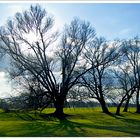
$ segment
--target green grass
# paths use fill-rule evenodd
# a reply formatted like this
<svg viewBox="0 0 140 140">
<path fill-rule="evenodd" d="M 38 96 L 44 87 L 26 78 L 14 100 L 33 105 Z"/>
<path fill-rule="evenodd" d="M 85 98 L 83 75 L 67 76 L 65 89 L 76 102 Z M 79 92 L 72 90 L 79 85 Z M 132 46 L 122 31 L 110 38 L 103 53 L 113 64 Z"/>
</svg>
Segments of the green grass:
<svg viewBox="0 0 140 140">
<path fill-rule="evenodd" d="M 119 137 L 125 136 L 129 137 L 140 136 L 140 114 L 138 114 L 134 113 L 135 109 L 131 108 L 128 113 L 122 113 L 122 116 L 113 117 L 102 113 L 100 108 L 78 108 L 74 109 L 65 109 L 65 113 L 69 114 L 71 116 L 68 116 L 66 120 L 61 121 L 55 118 L 50 118 L 44 119 L 37 116 L 37 120 L 32 120 L 30 116 L 35 117 L 34 114 L 30 114 L 26 115 L 22 113 L 19 113 L 18 116 L 14 113 L 4 113 L 0 110 L 0 136 L 12 136 L 17 137 L 15 136 L 30 137 L 36 136 L 40 137 L 44 136 L 49 137 L 49 136 L 54 137 L 61 137 L 59 136 L 70 137 L 74 136 L 87 137 L 89 136 L 94 137 L 102 137 L 121 136 Z M 49 113 L 53 112 L 54 109 L 47 109 L 42 113 Z M 115 108 L 110 108 L 111 112 L 115 112 Z"/>
</svg>

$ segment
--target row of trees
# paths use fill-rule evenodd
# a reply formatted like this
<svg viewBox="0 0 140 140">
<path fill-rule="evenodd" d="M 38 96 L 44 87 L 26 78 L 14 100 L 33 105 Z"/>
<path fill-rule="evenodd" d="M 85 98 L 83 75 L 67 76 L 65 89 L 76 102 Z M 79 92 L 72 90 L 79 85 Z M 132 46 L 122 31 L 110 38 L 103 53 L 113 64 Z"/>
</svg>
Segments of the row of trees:
<svg viewBox="0 0 140 140">
<path fill-rule="evenodd" d="M 140 113 L 139 97 L 140 83 L 139 59 L 140 55 L 140 47 L 139 38 L 135 38 L 131 40 L 125 40 L 121 41 L 117 40 L 113 41 L 107 41 L 101 37 L 100 38 L 96 37 L 95 29 L 91 25 L 89 22 L 82 21 L 77 18 L 71 21 L 70 25 L 65 25 L 64 29 L 61 34 L 53 29 L 54 20 L 47 12 L 38 5 L 32 6 L 27 10 L 22 13 L 17 13 L 13 19 L 8 21 L 6 26 L 1 27 L 0 32 L 0 43 L 1 51 L 10 57 L 10 62 L 11 62 L 9 74 L 14 81 L 16 88 L 21 89 L 22 95 L 23 99 L 28 99 L 28 103 L 34 104 L 36 109 L 41 108 L 42 110 L 52 103 L 56 109 L 54 115 L 58 117 L 64 117 L 64 113 L 63 110 L 65 101 L 73 98 L 77 99 L 81 98 L 88 99 L 94 98 L 99 102 L 104 113 L 110 114 L 107 106 L 106 101 L 112 102 L 118 104 L 116 114 L 120 115 L 120 108 L 125 101 L 126 103 L 126 107 L 125 111 L 127 111 L 128 105 L 132 98 L 136 96 L 137 113 Z M 26 96 L 23 96 L 27 92 Z"/>
</svg>

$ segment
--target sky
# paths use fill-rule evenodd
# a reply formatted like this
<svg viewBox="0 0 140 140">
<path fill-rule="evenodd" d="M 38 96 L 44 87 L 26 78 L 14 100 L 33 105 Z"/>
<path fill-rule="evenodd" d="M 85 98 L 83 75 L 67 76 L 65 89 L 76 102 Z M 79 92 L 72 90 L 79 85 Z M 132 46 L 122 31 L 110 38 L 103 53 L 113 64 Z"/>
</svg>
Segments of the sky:
<svg viewBox="0 0 140 140">
<path fill-rule="evenodd" d="M 50 14 L 54 16 L 56 26 L 58 29 L 62 29 L 62 28 L 65 23 L 69 23 L 74 17 L 77 17 L 83 20 L 88 21 L 91 23 L 91 24 L 95 29 L 97 36 L 101 36 L 106 38 L 107 40 L 120 39 L 126 39 L 136 37 L 134 36 L 140 35 L 140 4 L 126 3 L 108 4 L 110 3 L 51 3 L 40 3 L 41 6 L 46 9 L 46 11 Z M 30 7 L 31 3 L 0 3 L 0 26 L 6 25 L 5 24 L 8 18 L 12 18 L 16 12 L 21 12 Z M 11 89 L 11 85 L 7 83 L 6 74 L 5 70 L 4 69 L 3 62 L 0 62 L 0 97 L 7 97 L 9 91 L 10 93 Z"/>
</svg>

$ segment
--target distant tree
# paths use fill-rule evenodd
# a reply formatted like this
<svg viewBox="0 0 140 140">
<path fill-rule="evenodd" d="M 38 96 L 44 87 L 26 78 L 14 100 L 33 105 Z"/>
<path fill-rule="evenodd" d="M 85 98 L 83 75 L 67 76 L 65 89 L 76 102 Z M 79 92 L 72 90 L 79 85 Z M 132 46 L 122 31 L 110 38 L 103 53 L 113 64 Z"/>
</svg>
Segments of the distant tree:
<svg viewBox="0 0 140 140">
<path fill-rule="evenodd" d="M 0 99 L 0 108 L 6 113 L 10 112 L 10 107 L 8 103 L 7 103 L 5 99 Z"/>
<path fill-rule="evenodd" d="M 45 89 L 37 79 L 31 73 L 27 73 L 27 70 L 26 72 L 22 71 L 21 67 L 18 66 L 16 62 L 14 62 L 14 66 L 12 68 L 11 67 L 9 72 L 10 78 L 11 78 L 13 82 L 12 83 L 15 87 L 16 85 L 16 89 L 23 89 L 14 91 L 19 93 L 16 94 L 19 94 L 19 98 L 15 98 L 18 99 L 27 107 L 24 108 L 28 109 L 26 108 L 37 110 L 39 109 L 41 111 L 45 108 L 51 103 L 52 103 L 51 97 L 49 93 L 47 93 Z M 13 64 L 12 61 L 11 63 Z"/>
</svg>

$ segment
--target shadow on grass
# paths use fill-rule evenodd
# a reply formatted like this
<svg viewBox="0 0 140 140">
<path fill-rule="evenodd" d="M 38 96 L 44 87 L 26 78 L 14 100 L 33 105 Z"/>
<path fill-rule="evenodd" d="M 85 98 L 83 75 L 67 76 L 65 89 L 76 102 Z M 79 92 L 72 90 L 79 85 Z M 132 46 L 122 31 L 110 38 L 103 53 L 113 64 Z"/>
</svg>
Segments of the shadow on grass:
<svg viewBox="0 0 140 140">
<path fill-rule="evenodd" d="M 67 119 L 66 120 L 62 120 L 55 122 L 49 122 L 39 121 L 29 122 L 29 121 L 26 123 L 21 125 L 17 125 L 16 128 L 12 128 L 10 125 L 8 131 L 1 133 L 0 131 L 0 136 L 12 136 L 33 137 L 73 137 L 85 137 L 90 136 L 94 137 L 94 136 L 98 137 L 107 136 L 113 136 L 112 133 L 116 134 L 115 136 L 120 136 L 118 135 L 120 134 L 116 132 L 124 132 L 120 135 L 123 136 L 129 136 L 124 133 L 131 134 L 131 136 L 140 136 L 139 131 L 135 132 L 133 127 L 131 128 L 124 126 L 112 126 L 108 125 L 104 126 L 100 125 L 89 124 L 74 122 Z M 138 126 L 134 128 L 138 130 L 139 130 L 140 127 Z M 10 132 L 14 131 L 14 133 L 12 133 Z M 106 131 L 107 130 L 109 131 Z"/>
<path fill-rule="evenodd" d="M 42 117 L 47 120 L 49 121 L 50 120 L 56 121 L 57 119 L 58 124 L 53 125 L 49 126 L 49 130 L 48 128 L 46 128 L 48 136 L 54 136 L 52 137 L 59 136 L 67 136 L 71 137 L 76 136 L 74 137 L 92 136 L 113 136 L 111 135 L 112 131 L 114 133 L 118 132 L 118 134 L 115 136 L 119 136 L 119 131 L 120 132 L 124 133 L 124 136 L 129 136 L 127 135 L 136 136 L 140 136 L 139 130 L 140 128 L 140 123 L 138 120 L 125 118 L 124 116 L 117 116 L 112 114 L 111 117 L 116 117 L 114 118 L 118 119 L 123 122 L 126 122 L 126 125 L 122 125 L 122 127 L 120 124 L 116 125 L 113 125 L 110 123 L 104 125 L 101 121 L 100 124 L 77 122 L 69 121 L 74 118 L 74 119 L 78 117 L 79 119 L 83 119 L 84 118 L 76 115 L 67 115 L 66 119 L 64 120 L 59 120 L 52 116 L 51 115 L 53 114 L 42 114 Z M 108 130 L 108 132 L 103 132 L 101 135 L 101 133 L 96 134 L 96 133 L 97 129 L 99 133 L 100 130 L 104 131 Z M 88 131 L 89 130 L 93 132 L 91 134 L 90 135 Z M 104 133 L 108 133 L 108 135 L 106 134 Z M 95 117 L 91 118 L 94 119 L 94 118 Z M 90 117 L 89 121 L 91 119 Z M 122 133 L 121 136 L 123 135 Z M 94 132 L 92 131 L 96 131 Z"/>
<path fill-rule="evenodd" d="M 126 124 L 137 125 L 135 126 L 139 125 L 138 126 L 140 125 L 140 121 L 135 119 L 129 119 L 124 117 L 122 118 L 117 117 L 119 118 L 116 118 L 122 121 L 128 123 Z"/>
<path fill-rule="evenodd" d="M 75 115 L 67 115 L 65 120 L 59 120 L 60 122 L 60 124 L 53 126 L 53 128 L 50 127 L 49 132 L 49 133 L 54 132 L 57 130 L 59 130 L 61 132 L 66 131 L 67 134 L 73 136 L 85 136 L 86 130 L 91 129 L 107 130 L 117 132 L 121 132 L 125 133 L 130 134 L 133 136 L 140 136 L 139 130 L 140 128 L 140 121 L 135 119 L 131 119 L 125 118 L 125 115 L 120 115 L 118 116 L 113 114 L 109 114 L 109 116 L 114 117 L 112 118 L 119 119 L 121 121 L 126 123 L 126 125 L 120 126 L 120 124 L 116 125 L 111 125 L 111 123 L 105 124 L 107 125 L 102 125 L 102 121 L 99 125 L 91 124 L 89 124 L 74 122 L 68 120 L 67 118 L 71 119 L 76 117 L 76 116 L 80 119 L 84 119 L 84 116 L 82 117 Z M 51 118 L 50 114 L 44 114 L 44 119 L 49 118 L 50 115 L 51 120 L 56 119 L 52 117 Z M 90 117 L 89 121 L 91 119 Z M 96 132 L 95 135 L 96 137 Z M 93 134 L 92 136 L 94 136 Z M 94 117 L 93 118 L 94 120 Z"/>
<path fill-rule="evenodd" d="M 96 136 L 101 136 L 99 137 L 106 136 L 111 136 L 111 133 L 122 132 L 124 133 L 131 134 L 131 136 L 140 136 L 139 131 L 135 132 L 137 131 L 133 131 L 132 132 L 133 128 L 131 128 L 124 126 L 113 126 L 107 125 L 109 126 L 105 125 L 107 126 L 100 125 L 88 124 L 79 123 L 70 121 L 66 119 L 67 120 L 60 120 L 60 123 L 58 124 L 53 125 L 49 126 L 49 128 L 48 129 L 46 125 L 46 136 L 51 136 L 55 137 L 55 136 L 59 137 L 63 136 L 76 137 L 93 136 L 93 137 Z M 100 130 L 106 130 L 104 131 L 108 130 L 110 131 L 110 135 L 107 131 L 108 135 L 107 134 L 105 135 L 106 132 L 102 132 L 104 133 L 103 135 L 98 133 L 98 134 L 96 133 L 97 129 Z M 89 134 L 88 130 L 96 131 L 91 134 Z M 135 129 L 137 128 L 139 130 L 140 127 L 138 125 Z M 124 136 L 128 136 L 126 135 L 124 134 Z M 119 133 L 118 134 L 117 136 L 119 136 Z M 38 125 L 40 125 L 39 123 Z M 122 137 L 122 134 L 121 135 Z"/>
<path fill-rule="evenodd" d="M 109 117 L 107 121 L 106 120 L 107 118 L 100 119 L 97 118 L 101 117 L 102 118 L 102 114 L 97 114 L 100 115 L 94 118 L 94 114 L 90 117 L 86 116 L 74 115 L 68 115 L 65 120 L 59 120 L 51 115 L 52 114 L 40 114 L 40 119 L 35 119 L 33 115 L 31 114 L 24 114 L 20 114 L 20 113 L 16 116 L 23 120 L 28 122 L 25 122 L 14 127 L 15 123 L 13 126 L 7 126 L 9 132 L 13 131 L 17 131 L 17 133 L 15 134 L 5 134 L 5 131 L 1 132 L 0 131 L 0 136 L 7 136 L 5 135 L 12 136 L 32 136 L 41 137 L 45 136 L 50 137 L 77 137 L 92 136 L 92 137 L 96 136 L 100 137 L 105 136 L 114 136 L 119 136 L 120 133 L 122 137 L 123 136 L 129 136 L 127 135 L 134 136 L 140 136 L 139 129 L 140 131 L 140 123 L 139 121 L 135 119 L 131 119 L 120 116 L 114 116 L 116 115 L 111 116 L 114 117 L 122 122 L 126 122 L 122 125 L 118 124 L 117 123 L 113 125 L 109 121 Z M 91 121 L 91 123 L 85 123 L 84 121 L 79 122 L 78 119 L 89 120 Z M 96 122 L 96 118 L 98 123 L 94 123 L 94 121 L 92 122 L 93 119 Z M 106 122 L 101 122 L 104 120 Z"/>
<path fill-rule="evenodd" d="M 68 130 L 73 131 L 71 132 L 72 134 L 70 135 L 79 136 L 83 136 L 83 133 L 85 136 L 86 130 L 91 129 L 95 128 L 93 129 L 107 130 L 122 132 L 132 134 L 134 136 L 140 136 L 140 133 L 138 132 L 132 131 L 133 128 L 130 129 L 128 125 L 128 127 L 124 126 L 113 126 L 107 125 L 109 126 L 99 125 L 83 124 L 75 122 L 72 122 L 68 120 L 63 120 L 65 121 L 60 121 L 59 128 Z M 130 119 L 128 119 L 124 121 L 128 121 L 126 122 L 131 123 L 140 124 L 138 123 L 140 122 L 136 121 Z M 140 127 L 139 126 L 138 124 L 137 127 L 138 131 Z M 77 128 L 79 129 L 76 129 Z M 96 137 L 96 134 L 95 135 Z"/>
<path fill-rule="evenodd" d="M 68 116 L 69 117 L 74 115 L 64 114 L 63 113 L 63 117 L 55 117 L 57 116 L 53 113 L 48 114 L 42 113 L 38 115 L 40 116 L 40 117 L 44 119 L 49 121 L 52 120 L 58 120 L 56 119 L 61 120 L 66 120 Z"/>
<path fill-rule="evenodd" d="M 30 113 L 26 112 L 21 113 L 23 114 L 20 113 L 14 112 L 16 116 L 22 120 L 27 121 L 36 121 L 37 119 L 35 115 L 34 116 L 34 117 L 28 114 Z"/>
</svg>

